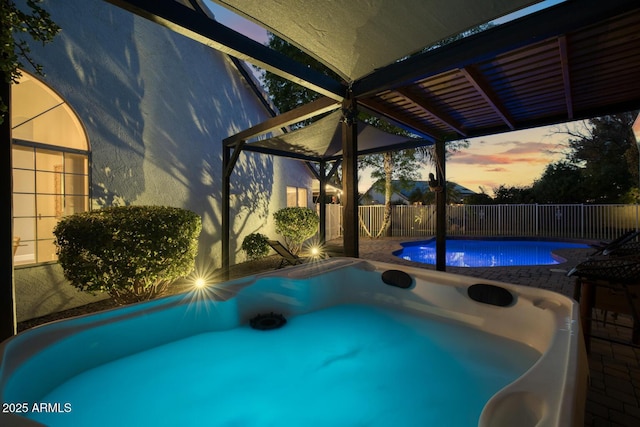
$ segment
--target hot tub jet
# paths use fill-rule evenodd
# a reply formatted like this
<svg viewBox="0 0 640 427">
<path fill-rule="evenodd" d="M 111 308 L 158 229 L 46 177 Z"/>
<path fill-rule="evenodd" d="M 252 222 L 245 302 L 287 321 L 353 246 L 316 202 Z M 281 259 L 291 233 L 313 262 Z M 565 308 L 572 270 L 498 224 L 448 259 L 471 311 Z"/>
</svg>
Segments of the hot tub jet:
<svg viewBox="0 0 640 427">
<path fill-rule="evenodd" d="M 281 314 L 276 314 L 272 312 L 268 314 L 259 314 L 250 320 L 250 325 L 253 329 L 262 330 L 270 330 L 279 328 L 283 326 L 287 321 L 285 317 Z"/>
</svg>

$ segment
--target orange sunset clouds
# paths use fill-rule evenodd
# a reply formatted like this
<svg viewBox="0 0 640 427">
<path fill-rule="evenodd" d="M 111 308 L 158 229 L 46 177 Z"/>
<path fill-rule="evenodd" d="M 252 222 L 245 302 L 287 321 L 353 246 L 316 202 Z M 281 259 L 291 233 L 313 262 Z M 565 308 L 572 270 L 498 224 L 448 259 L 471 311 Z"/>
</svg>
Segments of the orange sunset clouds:
<svg viewBox="0 0 640 427">
<path fill-rule="evenodd" d="M 492 194 L 492 189 L 502 185 L 509 186 L 530 186 L 534 180 L 540 177 L 548 164 L 558 161 L 563 157 L 561 151 L 561 144 L 566 135 L 554 133 L 555 128 L 549 127 L 512 132 L 486 137 L 469 139 L 469 148 L 464 149 L 448 158 L 446 169 L 448 180 L 454 181 L 474 191 L 479 191 L 479 186 L 483 187 L 488 194 Z"/>
</svg>

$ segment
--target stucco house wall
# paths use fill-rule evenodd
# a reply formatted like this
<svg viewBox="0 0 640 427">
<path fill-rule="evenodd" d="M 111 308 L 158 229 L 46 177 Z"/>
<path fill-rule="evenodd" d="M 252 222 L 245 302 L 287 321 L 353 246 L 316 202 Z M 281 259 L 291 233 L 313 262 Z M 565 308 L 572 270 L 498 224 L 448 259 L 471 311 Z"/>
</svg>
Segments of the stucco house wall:
<svg viewBox="0 0 640 427">
<path fill-rule="evenodd" d="M 42 4 L 62 30 L 53 42 L 43 47 L 32 42 L 33 58 L 44 67 L 46 75 L 42 80 L 61 95 L 75 111 L 86 129 L 90 146 L 90 173 L 91 205 L 93 209 L 116 205 L 166 205 L 190 209 L 201 215 L 203 222 L 198 259 L 201 268 L 221 267 L 221 247 L 222 139 L 265 120 L 270 116 L 227 56 L 101 0 L 46 0 Z M 239 246 L 248 233 L 257 232 L 276 237 L 272 213 L 286 205 L 286 186 L 306 187 L 311 195 L 311 177 L 303 163 L 269 156 L 242 153 L 232 178 L 231 199 L 232 236 L 231 263 L 245 260 Z M 97 298 L 79 292 L 66 283 L 57 264 L 15 268 L 15 283 L 18 320 L 24 320 L 90 302 Z"/>
</svg>

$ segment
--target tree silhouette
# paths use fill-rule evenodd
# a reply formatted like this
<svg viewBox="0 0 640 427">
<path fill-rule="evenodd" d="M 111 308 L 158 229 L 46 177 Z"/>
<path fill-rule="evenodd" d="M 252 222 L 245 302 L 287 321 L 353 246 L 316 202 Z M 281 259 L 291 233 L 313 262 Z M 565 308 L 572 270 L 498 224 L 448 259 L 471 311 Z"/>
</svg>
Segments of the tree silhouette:
<svg viewBox="0 0 640 427">
<path fill-rule="evenodd" d="M 21 75 L 20 68 L 25 68 L 25 62 L 31 65 L 37 74 L 42 75 L 43 71 L 41 66 L 31 57 L 28 43 L 24 35 L 28 35 L 33 40 L 45 44 L 53 40 L 60 29 L 52 20 L 48 12 L 38 5 L 42 0 L 26 0 L 27 12 L 23 11 L 11 0 L 0 0 L 0 67 L 3 77 L 3 84 L 16 83 Z M 8 108 L 0 97 L 0 123 L 4 122 L 4 116 Z"/>
</svg>

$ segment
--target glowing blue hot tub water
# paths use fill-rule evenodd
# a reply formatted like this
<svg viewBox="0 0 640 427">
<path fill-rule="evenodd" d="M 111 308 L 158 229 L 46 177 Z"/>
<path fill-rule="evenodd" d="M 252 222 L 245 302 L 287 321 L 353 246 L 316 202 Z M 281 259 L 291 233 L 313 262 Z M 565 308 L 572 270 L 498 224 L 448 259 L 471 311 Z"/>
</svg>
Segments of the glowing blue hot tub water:
<svg viewBox="0 0 640 427">
<path fill-rule="evenodd" d="M 228 330 L 200 334 L 107 363 L 73 377 L 41 399 L 47 402 L 73 402 L 73 411 L 61 414 L 31 414 L 31 418 L 50 426 L 180 425 L 245 426 L 357 426 L 418 426 L 439 425 L 445 419 L 448 426 L 475 426 L 483 407 L 492 395 L 520 376 L 540 358 L 539 352 L 522 344 L 458 325 L 371 306 L 342 305 L 290 318 L 284 328 L 268 331 L 258 331 L 246 326 Z"/>
<path fill-rule="evenodd" d="M 554 255 L 553 251 L 560 249 L 583 248 L 590 248 L 586 244 L 557 241 L 492 239 L 493 240 L 469 239 L 446 239 L 446 265 L 454 267 L 493 267 L 559 264 L 565 261 Z M 394 255 L 406 260 L 429 264 L 436 264 L 436 245 L 435 238 L 427 241 L 402 243 L 403 249 L 395 252 Z"/>
</svg>

